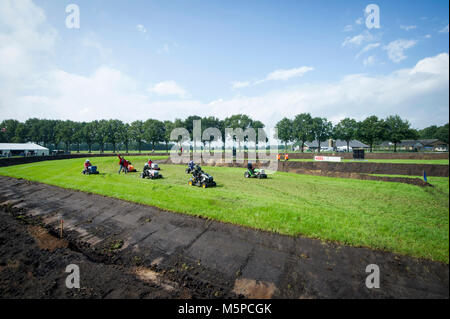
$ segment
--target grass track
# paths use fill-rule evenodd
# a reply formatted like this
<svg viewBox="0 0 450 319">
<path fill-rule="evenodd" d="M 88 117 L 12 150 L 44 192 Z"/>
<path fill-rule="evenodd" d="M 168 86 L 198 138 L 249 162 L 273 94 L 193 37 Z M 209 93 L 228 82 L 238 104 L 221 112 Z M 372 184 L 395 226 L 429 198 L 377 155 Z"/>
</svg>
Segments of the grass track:
<svg viewBox="0 0 450 319">
<path fill-rule="evenodd" d="M 243 179 L 244 169 L 219 167 L 204 167 L 205 171 L 213 175 L 218 184 L 217 188 L 205 189 L 187 186 L 189 176 L 184 173 L 184 167 L 175 165 L 162 165 L 163 180 L 141 180 L 138 173 L 118 175 L 117 157 L 92 158 L 93 164 L 99 167 L 100 175 L 86 176 L 81 174 L 83 159 L 50 161 L 0 168 L 0 174 L 109 196 L 155 206 L 171 211 L 206 217 L 218 220 L 290 235 L 304 235 L 310 237 L 337 241 L 349 245 L 370 247 L 445 262 L 449 261 L 449 178 L 428 178 L 435 188 L 422 188 L 417 186 L 391 182 L 369 181 L 294 174 L 280 172 L 269 176 L 268 180 Z M 127 157 L 140 171 L 147 157 Z"/>
</svg>

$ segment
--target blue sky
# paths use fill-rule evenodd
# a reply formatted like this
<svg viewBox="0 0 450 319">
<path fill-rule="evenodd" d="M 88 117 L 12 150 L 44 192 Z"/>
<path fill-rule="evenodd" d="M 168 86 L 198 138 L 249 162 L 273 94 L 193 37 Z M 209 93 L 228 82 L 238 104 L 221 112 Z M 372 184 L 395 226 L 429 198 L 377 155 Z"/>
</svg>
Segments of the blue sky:
<svg viewBox="0 0 450 319">
<path fill-rule="evenodd" d="M 408 118 L 417 129 L 432 124 L 442 124 L 448 122 L 448 66 L 449 34 L 448 1 L 161 1 L 57 1 L 50 0 L 20 1 L 4 0 L 0 4 L 0 35 L 10 41 L 0 41 L 0 55 L 4 62 L 0 62 L 0 119 L 14 117 L 22 120 L 31 116 L 83 120 L 102 118 L 117 118 L 127 121 L 143 118 L 173 119 L 191 114 L 224 116 L 243 112 L 272 126 L 283 117 L 305 112 L 326 117 L 335 122 L 346 116 L 361 119 L 372 113 L 382 117 L 395 113 Z M 369 30 L 365 24 L 364 8 L 371 3 L 379 5 L 381 28 Z M 80 29 L 67 29 L 65 7 L 72 2 L 80 7 Z"/>
</svg>

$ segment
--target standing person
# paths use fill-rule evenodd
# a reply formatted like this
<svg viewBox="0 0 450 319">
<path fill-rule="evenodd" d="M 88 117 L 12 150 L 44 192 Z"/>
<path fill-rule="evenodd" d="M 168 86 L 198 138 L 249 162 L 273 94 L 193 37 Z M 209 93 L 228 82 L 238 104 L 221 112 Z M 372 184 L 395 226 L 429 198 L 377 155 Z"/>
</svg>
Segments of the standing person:
<svg viewBox="0 0 450 319">
<path fill-rule="evenodd" d="M 119 161 L 119 169 L 118 174 L 120 174 L 122 170 L 124 170 L 125 169 L 124 164 L 124 158 L 121 157 L 119 153 L 118 155 Z"/>
<path fill-rule="evenodd" d="M 124 157 L 123 159 L 123 165 L 125 174 L 127 174 L 129 171 L 128 167 L 129 167 L 130 162 L 128 162 Z"/>
<path fill-rule="evenodd" d="M 285 161 L 288 161 L 289 160 L 289 156 L 288 153 L 285 153 Z"/>
<path fill-rule="evenodd" d="M 277 160 L 280 161 L 281 159 L 281 155 L 279 152 L 277 155 Z"/>
</svg>

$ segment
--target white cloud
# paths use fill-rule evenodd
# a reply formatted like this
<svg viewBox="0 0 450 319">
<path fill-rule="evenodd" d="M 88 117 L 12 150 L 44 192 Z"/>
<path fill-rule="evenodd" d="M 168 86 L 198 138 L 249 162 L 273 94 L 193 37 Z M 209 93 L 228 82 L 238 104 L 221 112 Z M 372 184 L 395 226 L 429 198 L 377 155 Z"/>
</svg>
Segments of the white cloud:
<svg viewBox="0 0 450 319">
<path fill-rule="evenodd" d="M 389 43 L 388 45 L 384 47 L 388 54 L 389 59 L 394 62 L 398 63 L 407 58 L 404 53 L 407 49 L 409 49 L 413 47 L 417 44 L 417 40 L 409 40 L 399 39 Z"/>
<path fill-rule="evenodd" d="M 235 89 L 247 87 L 251 85 L 251 82 L 249 81 L 233 81 L 232 84 L 232 88 Z"/>
<path fill-rule="evenodd" d="M 381 45 L 378 41 L 377 43 L 372 43 L 365 46 L 356 56 L 356 58 L 360 58 L 358 57 L 363 54 L 380 46 Z"/>
<path fill-rule="evenodd" d="M 136 28 L 138 31 L 143 33 L 147 33 L 147 29 L 141 24 L 138 24 L 136 27 Z"/>
<path fill-rule="evenodd" d="M 344 32 L 348 32 L 353 31 L 353 25 L 346 25 L 343 30 Z"/>
<path fill-rule="evenodd" d="M 160 54 L 164 54 L 169 53 L 170 49 L 169 50 L 169 46 L 166 42 L 162 47 L 157 50 L 157 53 Z"/>
<path fill-rule="evenodd" d="M 187 95 L 187 91 L 176 83 L 175 81 L 162 81 L 164 82 L 160 82 L 153 86 L 148 88 L 147 91 L 150 92 L 155 93 L 159 95 L 173 95 L 181 97 L 186 97 Z"/>
<path fill-rule="evenodd" d="M 300 77 L 304 75 L 306 73 L 315 69 L 311 67 L 302 66 L 302 67 L 290 69 L 282 69 L 276 70 L 268 74 L 266 78 L 267 81 L 272 80 L 285 80 L 283 81 L 296 77 Z"/>
<path fill-rule="evenodd" d="M 375 64 L 376 60 L 375 56 L 370 56 L 363 60 L 364 67 L 365 66 L 373 66 Z"/>
<path fill-rule="evenodd" d="M 417 28 L 417 26 L 415 25 L 401 25 L 400 28 L 406 31 L 409 31 Z"/>
<path fill-rule="evenodd" d="M 342 47 L 349 46 L 360 46 L 362 43 L 367 42 L 371 42 L 376 40 L 376 37 L 369 32 L 367 31 L 352 37 L 347 37 L 342 44 Z"/>
<path fill-rule="evenodd" d="M 418 128 L 434 124 L 442 124 L 448 120 L 449 110 L 449 54 L 444 53 L 418 61 L 414 67 L 403 69 L 384 75 L 350 74 L 336 81 L 309 83 L 294 86 L 290 85 L 278 90 L 268 89 L 265 93 L 253 96 L 237 95 L 231 98 L 216 99 L 210 103 L 190 98 L 185 90 L 174 81 L 160 82 L 150 87 L 147 93 L 145 85 L 119 70 L 106 65 L 97 67 L 89 75 L 81 75 L 68 72 L 53 64 L 53 44 L 58 35 L 46 23 L 45 16 L 39 16 L 40 10 L 29 1 L 1 0 L 0 5 L 0 82 L 2 86 L 0 93 L 0 120 L 7 118 L 16 118 L 22 121 L 34 117 L 87 121 L 103 118 L 117 118 L 127 122 L 148 117 L 172 120 L 176 117 L 182 118 L 192 114 L 204 116 L 214 115 L 221 118 L 238 113 L 246 113 L 272 127 L 284 116 L 291 117 L 302 112 L 309 112 L 316 116 L 326 117 L 335 122 L 344 117 L 353 117 L 359 120 L 373 113 L 381 118 L 395 113 L 411 121 Z M 278 70 L 270 73 L 263 79 L 284 80 L 303 75 L 311 70 L 297 68 L 289 70 Z M 9 20 L 12 27 L 3 27 Z M 21 19 L 22 13 L 30 19 Z M 159 94 L 163 94 L 164 100 L 159 99 Z M 32 35 L 29 42 L 27 35 Z"/>
<path fill-rule="evenodd" d="M 265 78 L 257 80 L 251 81 L 234 81 L 231 83 L 233 89 L 243 88 L 263 83 L 269 81 L 286 81 L 293 78 L 300 77 L 309 72 L 315 69 L 313 67 L 301 66 L 303 67 L 288 69 L 279 69 L 272 72 L 268 74 Z"/>
<path fill-rule="evenodd" d="M 355 24 L 360 25 L 363 23 L 363 19 L 364 18 L 360 17 L 359 18 L 355 20 Z"/>
<path fill-rule="evenodd" d="M 447 23 L 447 26 L 446 26 L 437 32 L 442 33 L 449 33 L 449 26 Z"/>
</svg>

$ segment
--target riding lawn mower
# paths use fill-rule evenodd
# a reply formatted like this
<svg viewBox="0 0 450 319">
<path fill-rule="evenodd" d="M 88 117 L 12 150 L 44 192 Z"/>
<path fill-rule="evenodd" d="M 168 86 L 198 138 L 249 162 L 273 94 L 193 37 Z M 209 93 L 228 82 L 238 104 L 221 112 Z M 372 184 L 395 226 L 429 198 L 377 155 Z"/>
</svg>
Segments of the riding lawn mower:
<svg viewBox="0 0 450 319">
<path fill-rule="evenodd" d="M 244 173 L 244 177 L 247 178 L 255 178 L 264 179 L 268 177 L 263 169 L 256 169 L 250 170 L 252 169 L 246 169 L 248 170 Z"/>
<path fill-rule="evenodd" d="M 163 177 L 158 170 L 154 169 L 147 163 L 146 163 L 141 174 L 141 178 L 156 179 L 163 178 Z"/>
<path fill-rule="evenodd" d="M 198 186 L 204 188 L 211 187 L 215 187 L 216 183 L 211 175 L 208 174 L 201 170 L 200 166 L 197 165 L 194 169 L 192 176 L 188 182 L 188 185 L 193 186 Z"/>
</svg>

